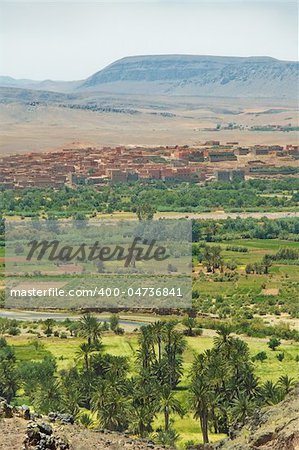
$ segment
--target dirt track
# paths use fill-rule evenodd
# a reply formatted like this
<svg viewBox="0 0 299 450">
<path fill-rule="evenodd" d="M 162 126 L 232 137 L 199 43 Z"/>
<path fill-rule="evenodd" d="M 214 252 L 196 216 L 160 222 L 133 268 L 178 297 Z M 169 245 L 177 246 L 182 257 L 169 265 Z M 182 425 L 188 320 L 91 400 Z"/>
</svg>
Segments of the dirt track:
<svg viewBox="0 0 299 450">
<path fill-rule="evenodd" d="M 273 219 L 293 217 L 299 217 L 299 211 L 283 212 L 284 211 L 272 212 L 245 212 L 231 213 L 227 213 L 223 211 L 214 211 L 216 212 L 200 213 L 173 213 L 170 215 L 163 215 L 163 213 L 157 214 L 157 219 L 158 217 L 165 218 L 179 218 L 202 219 L 217 219 L 217 220 L 230 218 L 235 219 L 239 217 L 244 219 L 249 217 L 259 219 L 266 217 L 269 219 Z"/>
</svg>

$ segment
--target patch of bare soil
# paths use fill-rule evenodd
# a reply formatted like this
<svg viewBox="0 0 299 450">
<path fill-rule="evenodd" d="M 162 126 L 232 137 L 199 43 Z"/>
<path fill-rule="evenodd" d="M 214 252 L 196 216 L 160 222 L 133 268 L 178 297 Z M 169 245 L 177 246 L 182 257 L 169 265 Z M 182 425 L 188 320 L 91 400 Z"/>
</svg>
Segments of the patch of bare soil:
<svg viewBox="0 0 299 450">
<path fill-rule="evenodd" d="M 80 426 L 76 425 L 51 424 L 50 425 L 53 431 L 52 435 L 58 442 L 62 442 L 67 445 L 69 450 L 147 450 L 151 449 L 158 450 L 162 450 L 161 447 L 155 446 L 153 442 L 149 440 L 143 440 L 135 439 L 121 433 L 111 432 L 106 430 L 96 431 L 87 430 Z M 34 445 L 24 445 L 27 430 L 27 426 L 32 422 L 18 417 L 0 419 L 0 450 L 33 450 L 41 447 Z M 59 450 L 64 447 L 56 446 L 52 448 Z M 45 446 L 41 448 L 47 449 L 52 447 Z M 42 421 L 38 419 L 37 423 Z M 45 419 L 44 422 L 48 423 Z"/>
</svg>

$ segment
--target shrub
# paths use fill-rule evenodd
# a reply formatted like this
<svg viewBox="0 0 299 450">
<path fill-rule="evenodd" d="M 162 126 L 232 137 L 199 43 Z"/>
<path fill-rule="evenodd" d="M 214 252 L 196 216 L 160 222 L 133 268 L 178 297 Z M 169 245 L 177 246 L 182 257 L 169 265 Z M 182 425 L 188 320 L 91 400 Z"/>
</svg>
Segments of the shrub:
<svg viewBox="0 0 299 450">
<path fill-rule="evenodd" d="M 228 245 L 230 246 L 226 246 L 226 250 L 228 251 L 239 252 L 248 252 L 248 248 L 247 247 L 237 246 L 232 246 Z"/>
<path fill-rule="evenodd" d="M 119 335 L 123 335 L 125 332 L 124 328 L 117 326 L 114 331 L 115 334 Z"/>
<path fill-rule="evenodd" d="M 93 427 L 94 423 L 92 419 L 89 414 L 85 413 L 84 413 L 80 416 L 79 420 L 81 424 L 82 425 L 86 428 L 89 429 Z"/>
<path fill-rule="evenodd" d="M 263 351 L 258 353 L 252 358 L 254 361 L 258 361 L 262 362 L 267 359 L 267 355 L 265 351 Z"/>
<path fill-rule="evenodd" d="M 278 360 L 278 361 L 282 362 L 283 361 L 285 356 L 283 352 L 282 352 L 278 354 L 277 353 L 276 357 Z"/>
<path fill-rule="evenodd" d="M 21 330 L 17 327 L 13 327 L 15 326 L 11 327 L 8 330 L 8 334 L 12 336 L 16 336 L 20 334 L 21 332 Z"/>
<path fill-rule="evenodd" d="M 280 340 L 274 337 L 272 337 L 268 342 L 268 347 L 274 351 L 275 351 L 276 348 L 281 345 L 281 344 Z"/>
<path fill-rule="evenodd" d="M 8 346 L 6 339 L 4 337 L 0 337 L 0 349 Z"/>
</svg>

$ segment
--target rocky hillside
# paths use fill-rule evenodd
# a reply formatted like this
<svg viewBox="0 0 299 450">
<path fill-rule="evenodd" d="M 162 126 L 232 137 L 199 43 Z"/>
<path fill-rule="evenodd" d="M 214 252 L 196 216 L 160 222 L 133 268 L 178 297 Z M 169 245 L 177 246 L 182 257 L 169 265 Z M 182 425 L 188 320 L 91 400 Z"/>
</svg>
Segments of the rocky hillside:
<svg viewBox="0 0 299 450">
<path fill-rule="evenodd" d="M 299 65 L 295 62 L 282 61 L 267 57 L 231 57 L 176 55 L 160 55 L 156 56 L 138 56 L 124 58 L 113 63 L 90 77 L 79 86 L 79 90 L 92 90 L 116 93 L 132 93 L 152 95 L 164 94 L 171 95 L 190 95 L 236 97 L 292 97 L 296 95 L 299 70 Z"/>
<path fill-rule="evenodd" d="M 161 447 L 155 446 L 151 440 L 145 439 L 135 439 L 126 434 L 118 433 L 100 429 L 92 431 L 75 424 L 71 415 L 65 414 L 50 413 L 47 417 L 36 416 L 25 406 L 17 408 L 9 406 L 5 400 L 0 398 L 0 450 L 108 450 L 150 450 L 162 450 Z M 282 403 L 256 411 L 243 428 L 236 428 L 231 430 L 230 437 L 215 444 L 200 444 L 190 447 L 189 450 L 299 450 L 299 385 L 281 402 Z"/>
<path fill-rule="evenodd" d="M 188 96 L 264 98 L 296 98 L 298 94 L 298 84 L 299 66 L 297 62 L 282 61 L 268 57 L 232 57 L 177 55 L 159 55 L 155 56 L 142 56 L 126 57 L 115 62 L 82 81 L 50 81 L 16 80 L 10 77 L 0 76 L 0 88 L 17 88 L 21 90 L 49 91 L 77 95 L 84 98 L 93 93 L 154 95 L 181 95 Z"/>
<path fill-rule="evenodd" d="M 299 450 L 299 385 L 280 403 L 256 412 L 243 428 L 232 430 L 230 438 L 213 446 L 212 449 L 223 450 Z"/>
<path fill-rule="evenodd" d="M 75 424 L 71 415 L 65 414 L 50 413 L 47 417 L 38 416 L 30 412 L 29 408 L 25 406 L 17 408 L 7 404 L 5 400 L 0 398 L 0 450 L 109 450 L 162 450 L 162 448 L 155 445 L 150 439 L 133 439 L 129 435 L 101 429 L 95 431 L 87 430 L 81 426 Z"/>
</svg>

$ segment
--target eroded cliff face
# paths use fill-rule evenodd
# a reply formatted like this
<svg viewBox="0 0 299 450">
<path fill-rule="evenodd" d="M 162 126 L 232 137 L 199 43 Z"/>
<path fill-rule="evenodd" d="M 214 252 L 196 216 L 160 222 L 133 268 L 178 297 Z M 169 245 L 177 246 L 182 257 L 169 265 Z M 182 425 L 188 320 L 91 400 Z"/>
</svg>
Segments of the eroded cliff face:
<svg viewBox="0 0 299 450">
<path fill-rule="evenodd" d="M 77 89 L 82 92 L 86 90 L 111 92 L 116 93 L 132 93 L 156 95 L 182 95 L 240 97 L 247 97 L 290 98 L 296 94 L 299 67 L 298 63 L 279 60 L 267 57 L 235 57 L 183 55 L 147 55 L 124 58 L 115 62 L 86 79 Z"/>
</svg>

